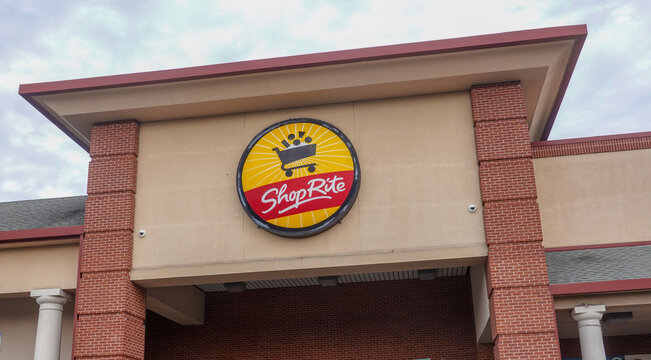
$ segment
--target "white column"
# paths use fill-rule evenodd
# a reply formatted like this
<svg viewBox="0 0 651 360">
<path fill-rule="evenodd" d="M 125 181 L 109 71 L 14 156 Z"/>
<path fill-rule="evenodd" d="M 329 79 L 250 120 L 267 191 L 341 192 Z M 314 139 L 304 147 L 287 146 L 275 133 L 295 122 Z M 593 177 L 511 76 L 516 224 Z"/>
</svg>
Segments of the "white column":
<svg viewBox="0 0 651 360">
<path fill-rule="evenodd" d="M 34 357 L 34 360 L 59 360 L 61 337 L 62 321 L 63 305 L 70 299 L 70 295 L 64 292 L 62 289 L 55 288 L 53 289 L 44 289 L 32 290 L 30 295 L 40 305 L 39 311 Z"/>
<path fill-rule="evenodd" d="M 605 305 L 582 305 L 574 308 L 572 312 L 572 317 L 578 322 L 578 326 L 581 351 L 583 360 L 606 360 L 601 327 L 601 319 L 606 310 Z"/>
</svg>

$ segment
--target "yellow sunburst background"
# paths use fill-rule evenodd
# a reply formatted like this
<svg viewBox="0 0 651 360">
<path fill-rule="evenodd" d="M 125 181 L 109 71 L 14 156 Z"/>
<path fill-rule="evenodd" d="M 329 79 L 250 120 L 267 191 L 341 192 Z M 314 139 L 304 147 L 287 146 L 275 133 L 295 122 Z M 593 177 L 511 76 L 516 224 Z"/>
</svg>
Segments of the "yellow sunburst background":
<svg viewBox="0 0 651 360">
<path fill-rule="evenodd" d="M 259 139 L 251 149 L 242 168 L 242 187 L 244 192 L 262 186 L 281 181 L 313 175 L 341 171 L 351 171 L 355 169 L 350 151 L 341 138 L 327 128 L 317 124 L 308 122 L 298 122 L 281 126 L 272 130 Z M 307 137 L 313 138 L 310 144 L 316 144 L 316 154 L 312 156 L 291 163 L 285 164 L 286 168 L 294 167 L 316 163 L 316 170 L 312 173 L 308 172 L 307 166 L 292 171 L 292 175 L 288 177 L 281 168 L 282 163 L 273 148 L 286 149 L 281 141 L 293 142 L 287 139 L 291 133 L 304 144 Z M 288 228 L 302 228 L 316 224 L 324 220 L 337 211 L 338 207 L 333 207 L 267 220 L 271 224 Z M 303 137 L 299 139 L 299 132 L 305 132 Z"/>
</svg>

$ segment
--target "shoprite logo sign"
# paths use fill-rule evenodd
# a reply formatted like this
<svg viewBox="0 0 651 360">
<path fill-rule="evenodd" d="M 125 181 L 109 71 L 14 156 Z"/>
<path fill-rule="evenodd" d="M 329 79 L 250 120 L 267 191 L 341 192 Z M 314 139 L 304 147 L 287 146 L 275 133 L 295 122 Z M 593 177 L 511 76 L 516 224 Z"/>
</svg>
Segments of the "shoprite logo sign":
<svg viewBox="0 0 651 360">
<path fill-rule="evenodd" d="M 335 126 L 319 120 L 303 118 L 287 120 L 273 125 L 264 130 L 253 139 L 244 152 L 240 161 L 237 174 L 237 189 L 240 200 L 246 212 L 257 225 L 277 235 L 289 237 L 306 237 L 325 231 L 340 221 L 350 209 L 356 199 L 359 188 L 360 170 L 355 150 L 346 136 Z"/>
</svg>

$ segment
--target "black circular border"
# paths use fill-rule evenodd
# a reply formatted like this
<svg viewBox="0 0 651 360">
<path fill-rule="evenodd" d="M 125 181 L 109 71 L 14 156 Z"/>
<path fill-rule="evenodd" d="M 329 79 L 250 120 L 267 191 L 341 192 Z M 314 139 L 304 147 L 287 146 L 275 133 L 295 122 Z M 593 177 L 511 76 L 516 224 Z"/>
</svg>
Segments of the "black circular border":
<svg viewBox="0 0 651 360">
<path fill-rule="evenodd" d="M 236 186 L 239 199 L 246 213 L 254 222 L 259 227 L 273 234 L 284 237 L 295 238 L 302 238 L 312 236 L 328 230 L 343 219 L 351 209 L 356 200 L 359 190 L 361 177 L 361 173 L 359 163 L 355 149 L 350 141 L 343 132 L 333 125 L 321 120 L 310 118 L 292 118 L 274 124 L 264 129 L 253 138 L 242 154 L 237 170 Z M 253 147 L 261 138 L 269 132 L 279 127 L 300 122 L 312 123 L 325 127 L 334 133 L 342 140 L 349 150 L 353 161 L 354 173 L 352 187 L 346 199 L 336 212 L 323 221 L 305 228 L 295 229 L 291 229 L 274 225 L 265 221 L 252 210 L 246 199 L 242 186 L 242 170 L 245 161 Z"/>
</svg>

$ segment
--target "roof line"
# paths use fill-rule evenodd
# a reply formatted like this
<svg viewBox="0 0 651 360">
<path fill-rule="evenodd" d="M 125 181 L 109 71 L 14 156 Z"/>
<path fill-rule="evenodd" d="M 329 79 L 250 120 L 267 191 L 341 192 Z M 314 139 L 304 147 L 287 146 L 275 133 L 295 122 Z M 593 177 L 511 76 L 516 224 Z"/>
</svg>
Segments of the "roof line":
<svg viewBox="0 0 651 360">
<path fill-rule="evenodd" d="M 623 280 L 601 281 L 578 283 L 556 284 L 549 285 L 550 293 L 555 296 L 562 295 L 568 295 L 594 293 L 615 292 L 625 291 L 646 290 L 651 289 L 651 278 L 646 278 L 642 279 L 629 279 Z"/>
<path fill-rule="evenodd" d="M 83 234 L 83 225 L 79 225 L 75 226 L 57 227 L 19 230 L 0 231 L 0 244 L 22 242 L 49 240 L 57 239 L 63 237 L 78 236 Z"/>
<path fill-rule="evenodd" d="M 563 26 L 438 40 L 345 50 L 229 63 L 116 75 L 19 85 L 19 94 L 55 125 L 85 150 L 89 152 L 89 146 L 69 129 L 44 106 L 37 101 L 36 96 L 43 95 L 167 83 L 287 70 L 378 60 L 427 55 L 535 44 L 557 41 L 571 40 L 575 41 L 565 72 L 544 129 L 542 139 L 546 141 L 558 111 L 587 33 L 587 25 Z"/>
<path fill-rule="evenodd" d="M 651 136 L 651 130 L 646 132 L 640 132 L 619 134 L 607 135 L 573 138 L 532 142 L 530 146 L 545 146 L 565 144 L 570 144 L 591 142 L 607 140 L 624 139 L 631 139 L 636 138 L 647 137 Z"/>
<path fill-rule="evenodd" d="M 85 198 L 88 196 L 86 195 L 73 195 L 71 196 L 65 196 L 49 197 L 45 198 L 29 199 L 13 200 L 0 202 L 0 204 L 6 204 L 23 202 L 36 202 L 54 200 L 64 199 L 79 198 Z"/>
<path fill-rule="evenodd" d="M 541 140 L 547 140 L 550 134 L 557 115 L 568 86 L 579 56 L 587 35 L 587 26 L 583 25 L 584 32 L 582 36 L 577 36 L 575 45 L 574 45 L 566 66 L 560 86 L 549 115 L 541 136 Z"/>
<path fill-rule="evenodd" d="M 641 241 L 637 242 L 633 242 L 613 243 L 601 244 L 583 245 L 556 247 L 545 248 L 545 252 L 558 252 L 571 251 L 588 250 L 595 249 L 616 248 L 625 247 L 642 246 L 646 246 L 651 245 L 651 241 Z"/>
<path fill-rule="evenodd" d="M 565 26 L 508 32 L 484 35 L 383 46 L 282 57 L 164 70 L 59 81 L 27 84 L 21 84 L 18 93 L 27 99 L 32 96 L 65 92 L 81 91 L 171 82 L 230 76 L 302 68 L 386 59 L 502 47 L 574 39 L 579 45 L 574 48 L 572 60 L 567 69 L 571 71 L 587 33 L 586 25 Z M 561 98 L 565 91 L 564 87 L 560 92 Z M 569 76 L 563 85 L 569 82 Z"/>
</svg>

